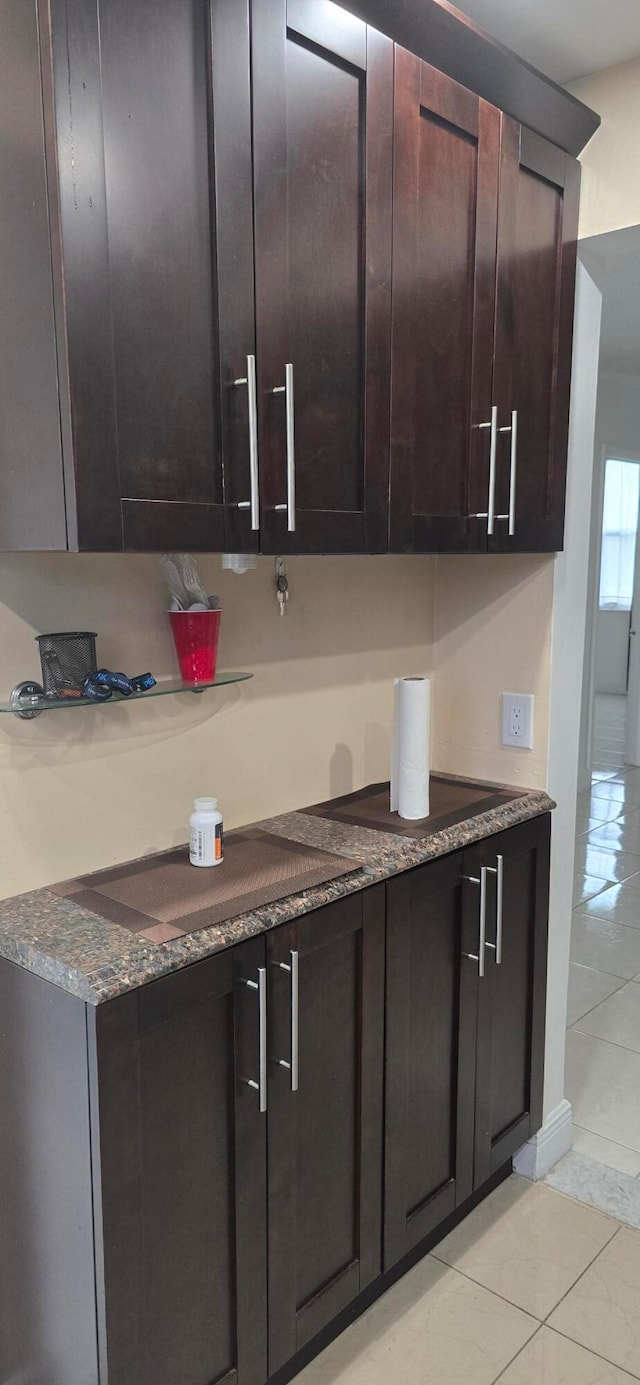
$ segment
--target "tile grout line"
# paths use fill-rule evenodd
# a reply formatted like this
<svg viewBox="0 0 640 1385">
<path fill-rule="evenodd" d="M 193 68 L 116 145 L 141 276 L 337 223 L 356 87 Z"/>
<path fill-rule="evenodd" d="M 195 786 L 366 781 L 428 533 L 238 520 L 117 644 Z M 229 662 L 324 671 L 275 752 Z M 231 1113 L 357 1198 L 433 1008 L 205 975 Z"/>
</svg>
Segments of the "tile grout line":
<svg viewBox="0 0 640 1385">
<path fill-rule="evenodd" d="M 640 1378 L 623 1368 L 618 1366 L 607 1358 L 571 1338 L 545 1322 L 539 1324 L 537 1331 L 523 1345 L 515 1355 L 510 1360 L 490 1385 L 499 1385 L 500 1381 L 504 1379 L 506 1373 L 526 1351 L 540 1334 L 545 1329 L 550 1332 L 575 1346 L 590 1356 L 606 1365 L 610 1365 L 616 1370 L 622 1371 L 629 1375 L 630 1380 L 636 1380 Z"/>
<path fill-rule="evenodd" d="M 640 925 L 626 924 L 619 921 L 609 915 L 604 916 L 594 913 L 588 913 L 583 910 L 581 906 L 576 906 L 572 911 L 572 915 L 577 913 L 589 920 L 598 923 L 613 923 L 618 927 L 627 929 L 632 933 L 640 934 Z M 590 970 L 604 970 L 601 968 L 597 968 L 591 967 Z M 581 963 L 575 965 L 587 966 L 589 964 Z M 591 898 L 597 899 L 600 896 L 596 895 Z"/>
<path fill-rule="evenodd" d="M 495 1378 L 491 1385 L 497 1385 L 505 1373 L 536 1337 L 541 1329 L 548 1324 L 548 1320 L 595 1262 L 622 1229 L 622 1225 L 608 1214 L 594 1208 L 599 1214 L 614 1223 L 614 1229 L 610 1237 L 604 1243 L 554 1306 L 544 1318 L 537 1318 L 531 1311 L 520 1307 L 494 1289 L 483 1284 L 464 1271 L 440 1259 L 434 1251 L 429 1252 L 431 1256 L 448 1269 L 452 1269 L 468 1281 L 492 1294 L 501 1301 L 525 1315 L 537 1324 L 536 1329 Z M 575 1198 L 557 1189 L 549 1189 L 579 1206 L 585 1206 Z M 562 1333 L 557 1333 L 571 1341 L 575 1340 Z M 614 1362 L 608 1362 L 608 1358 L 599 1358 L 614 1366 Z M 597 1352 L 590 1353 L 597 1357 Z M 583 1344 L 573 1343 L 579 1346 Z"/>
<path fill-rule="evenodd" d="M 570 1337 L 567 1333 L 556 1327 L 549 1325 L 549 1330 L 554 1332 L 559 1336 L 588 1352 L 596 1358 L 611 1366 L 616 1371 L 625 1373 L 629 1376 L 631 1380 L 639 1380 L 640 1378 L 625 1367 L 620 1366 L 610 1358 L 601 1356 L 597 1353 L 593 1352 L 590 1348 L 585 1347 L 583 1343 L 577 1342 L 575 1338 Z"/>
<path fill-rule="evenodd" d="M 611 1139 L 606 1136 L 599 1136 L 597 1132 L 589 1130 L 589 1128 L 574 1121 L 572 1123 L 574 1128 L 593 1135 L 635 1155 L 640 1159 L 640 1151 L 618 1140 Z M 633 1175 L 628 1174 L 624 1175 L 624 1171 L 613 1168 L 611 1165 L 605 1164 L 603 1160 L 599 1160 L 592 1156 L 583 1155 L 582 1157 L 593 1158 L 593 1162 L 600 1163 L 607 1169 L 615 1173 L 619 1173 L 631 1178 L 640 1178 L 640 1173 Z M 569 1152 L 581 1153 L 573 1150 Z M 591 1204 L 582 1204 L 586 1206 Z"/>
<path fill-rule="evenodd" d="M 602 877 L 592 876 L 590 878 L 603 881 L 603 888 L 588 896 L 572 907 L 572 912 L 575 910 L 580 910 L 582 904 L 587 903 L 614 887 L 618 887 L 635 882 L 640 886 L 640 871 L 633 873 L 618 880 L 606 880 Z M 589 873 L 579 868 L 574 873 L 589 879 Z"/>
<path fill-rule="evenodd" d="M 504 1375 L 531 1344 L 543 1329 L 544 1323 L 538 1322 L 537 1330 L 532 1335 L 519 1349 L 512 1358 L 508 1361 L 504 1367 L 495 1378 L 491 1385 L 498 1385 L 498 1382 L 503 1379 Z"/>
<path fill-rule="evenodd" d="M 541 1326 L 545 1325 L 549 1317 L 556 1309 L 582 1277 L 622 1228 L 622 1224 L 609 1213 L 605 1212 L 598 1208 L 589 1208 L 614 1224 L 615 1228 L 611 1235 L 585 1268 L 544 1318 L 538 1318 L 531 1310 L 523 1308 L 506 1297 L 497 1290 L 487 1286 L 457 1266 L 451 1265 L 437 1256 L 435 1249 L 427 1253 L 448 1269 L 453 1270 L 468 1281 L 492 1294 L 503 1302 L 523 1313 Z M 590 1205 L 579 1202 L 577 1198 L 558 1189 L 549 1187 L 548 1190 L 583 1208 Z M 547 1186 L 541 1181 L 531 1186 Z"/>
<path fill-rule="evenodd" d="M 510 1307 L 530 1318 L 537 1326 L 541 1326 L 544 1320 L 536 1317 L 530 1310 L 524 1309 L 506 1297 L 497 1290 L 489 1288 L 466 1272 L 438 1257 L 435 1250 L 427 1253 L 446 1269 L 451 1270 L 462 1277 L 468 1282 L 488 1292 Z M 559 1190 L 553 1189 L 554 1192 Z"/>
<path fill-rule="evenodd" d="M 565 1300 L 595 1263 L 600 1256 L 612 1243 L 615 1238 L 623 1228 L 621 1223 L 616 1222 L 615 1229 L 612 1234 L 601 1248 L 579 1275 L 571 1286 L 561 1297 L 556 1305 L 547 1315 L 543 1321 L 543 1325 L 549 1325 L 549 1320 L 553 1314 L 557 1311 Z M 580 1206 L 585 1206 L 585 1204 L 578 1202 L 578 1200 L 570 1195 L 561 1192 L 555 1188 L 553 1191 L 559 1192 L 564 1197 Z M 608 1213 L 601 1212 L 600 1209 L 593 1209 L 600 1211 L 600 1215 L 605 1216 L 612 1220 Z M 568 1338 L 568 1334 L 564 1333 L 559 1333 L 573 1341 L 573 1338 Z"/>
<path fill-rule="evenodd" d="M 586 969 L 594 971 L 598 971 L 603 975 L 610 977 L 614 980 L 618 980 L 621 982 L 621 986 L 634 981 L 637 985 L 636 977 L 640 976 L 640 972 L 636 973 L 634 977 L 628 978 L 621 977 L 617 974 L 604 971 L 602 968 L 589 967 L 582 963 L 575 963 L 574 961 L 573 965 L 582 966 L 586 966 Z M 630 931 L 640 934 L 640 930 L 632 929 Z"/>
<path fill-rule="evenodd" d="M 588 1032 L 579 1030 L 572 1026 L 568 1027 L 574 1032 L 580 1034 L 585 1037 L 590 1038 L 626 1053 L 634 1053 L 640 1057 L 640 1050 L 629 1048 L 612 1040 L 604 1039 L 597 1035 L 592 1034 Z M 591 1133 L 596 1134 L 600 1132 L 592 1131 Z M 588 1129 L 588 1127 L 582 1126 L 583 1129 Z M 608 1138 L 605 1135 L 601 1138 Z M 635 1152 L 640 1153 L 640 1149 Z M 629 1148 L 633 1148 L 631 1145 Z M 617 992 L 612 993 L 616 994 Z"/>
<path fill-rule="evenodd" d="M 609 1358 L 604 1356 L 571 1337 L 566 1333 L 555 1327 L 545 1324 L 548 1330 L 565 1340 L 580 1348 L 605 1364 L 610 1365 L 613 1369 L 629 1376 L 630 1380 L 639 1380 L 640 1378 L 634 1373 L 630 1371 L 625 1367 L 620 1366 Z"/>
<path fill-rule="evenodd" d="M 628 984 L 638 984 L 631 981 L 626 981 L 622 980 L 620 986 L 615 988 L 609 995 L 586 1011 L 566 1026 L 567 1031 L 575 1028 L 578 1023 L 585 1018 L 601 1005 L 604 1004 Z M 602 972 L 601 974 L 605 976 L 611 976 L 611 979 L 620 980 L 620 978 L 613 976 L 613 974 Z M 584 968 L 587 970 L 598 970 L 594 968 Z M 573 965 L 582 965 L 574 963 Z"/>
</svg>

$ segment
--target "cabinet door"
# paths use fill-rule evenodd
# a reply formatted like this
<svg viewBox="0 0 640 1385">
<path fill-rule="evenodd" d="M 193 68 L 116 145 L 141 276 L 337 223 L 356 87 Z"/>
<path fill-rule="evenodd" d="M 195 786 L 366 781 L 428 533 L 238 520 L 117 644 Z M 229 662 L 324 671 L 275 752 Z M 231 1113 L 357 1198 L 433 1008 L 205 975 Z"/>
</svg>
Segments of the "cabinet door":
<svg viewBox="0 0 640 1385">
<path fill-rule="evenodd" d="M 542 1112 L 549 879 L 550 816 L 546 815 L 496 836 L 465 853 L 465 875 L 480 880 L 483 868 L 487 868 L 485 974 L 478 982 L 474 1185 L 478 1186 L 509 1159 L 542 1124 Z M 466 885 L 467 915 L 465 924 L 471 932 L 472 950 L 477 953 L 480 886 Z"/>
<path fill-rule="evenodd" d="M 235 542 L 251 547 L 250 512 L 234 508 L 250 498 L 248 389 L 232 381 L 247 379 L 247 357 L 255 353 L 253 297 L 248 0 L 80 0 L 51 0 L 61 227 L 60 264 L 66 332 L 61 341 L 61 357 L 69 366 L 71 438 L 67 483 L 73 510 L 69 545 L 87 549 L 224 549 L 226 502 Z"/>
<path fill-rule="evenodd" d="M 66 549 L 66 522 L 51 265 L 39 44 L 39 24 L 36 6 L 20 0 L 9 0 L 0 7 L 0 181 L 3 191 L 0 225 L 0 360 L 0 549 Z"/>
<path fill-rule="evenodd" d="M 260 1385 L 266 1378 L 266 1118 L 260 1111 L 259 1093 L 248 1082 L 260 1082 L 259 995 L 254 986 L 264 962 L 264 939 L 257 939 L 97 1008 L 91 1017 L 90 1038 L 101 1371 L 105 1385 Z"/>
<path fill-rule="evenodd" d="M 273 1373 L 319 1332 L 381 1272 L 382 1103 L 384 1007 L 384 887 L 378 886 L 330 905 L 268 934 L 270 1076 L 268 1130 L 269 1322 L 269 1374 Z"/>
<path fill-rule="evenodd" d="M 384 1242 L 384 1269 L 388 1269 L 439 1224 L 472 1190 L 475 1064 L 476 982 L 472 966 L 461 967 L 462 927 L 463 858 L 461 853 L 411 871 L 390 881 L 387 888 Z"/>
<path fill-rule="evenodd" d="M 255 193 L 255 235 L 263 552 L 378 552 L 387 548 L 393 50 L 391 42 L 327 0 L 252 0 Z"/>
<path fill-rule="evenodd" d="M 495 399 L 499 415 L 495 534 L 490 547 L 500 551 L 552 551 L 561 549 L 563 542 L 580 172 L 577 161 L 504 116 L 499 207 L 498 276 L 495 358 Z"/>
<path fill-rule="evenodd" d="M 465 88 L 399 47 L 396 53 L 394 197 L 390 546 L 395 552 L 476 551 L 486 549 L 492 398 L 492 360 L 500 123 L 500 113 Z"/>
</svg>

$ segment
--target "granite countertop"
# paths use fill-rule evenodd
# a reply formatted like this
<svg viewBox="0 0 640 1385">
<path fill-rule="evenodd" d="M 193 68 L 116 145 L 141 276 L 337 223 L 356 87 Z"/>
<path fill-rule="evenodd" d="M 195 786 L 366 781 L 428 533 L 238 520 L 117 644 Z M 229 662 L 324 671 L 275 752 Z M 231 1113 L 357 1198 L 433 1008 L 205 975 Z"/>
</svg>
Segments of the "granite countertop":
<svg viewBox="0 0 640 1385">
<path fill-rule="evenodd" d="M 90 1004 L 97 1005 L 379 881 L 550 811 L 556 806 L 544 791 L 513 790 L 513 798 L 417 839 L 394 832 L 353 825 L 321 816 L 322 808 L 309 812 L 290 812 L 254 825 L 289 840 L 353 859 L 355 868 L 346 875 L 174 940 L 155 944 L 50 889 L 39 889 L 0 902 L 0 955 Z M 477 781 L 451 779 L 453 783 L 470 785 Z M 505 786 L 481 786 L 503 792 Z"/>
</svg>

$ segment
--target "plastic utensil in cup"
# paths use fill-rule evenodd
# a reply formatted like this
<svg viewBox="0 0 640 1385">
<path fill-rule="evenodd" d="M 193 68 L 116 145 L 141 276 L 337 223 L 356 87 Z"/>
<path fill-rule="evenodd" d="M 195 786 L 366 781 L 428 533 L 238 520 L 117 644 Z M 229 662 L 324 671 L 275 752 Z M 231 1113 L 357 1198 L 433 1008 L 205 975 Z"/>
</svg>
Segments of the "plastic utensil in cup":
<svg viewBox="0 0 640 1385">
<path fill-rule="evenodd" d="M 194 686 L 212 682 L 215 677 L 219 634 L 222 610 L 200 612 L 185 611 L 181 612 L 170 611 L 169 615 L 181 676 L 184 682 Z"/>
</svg>

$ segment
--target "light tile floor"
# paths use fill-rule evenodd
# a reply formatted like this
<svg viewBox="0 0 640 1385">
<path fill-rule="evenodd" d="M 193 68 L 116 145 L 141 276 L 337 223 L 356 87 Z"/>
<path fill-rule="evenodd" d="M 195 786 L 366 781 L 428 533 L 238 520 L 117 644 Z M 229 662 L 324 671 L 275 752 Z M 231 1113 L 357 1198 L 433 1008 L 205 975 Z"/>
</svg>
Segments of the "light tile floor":
<svg viewBox="0 0 640 1385">
<path fill-rule="evenodd" d="M 597 698 L 594 745 L 595 765 L 591 789 L 578 797 L 576 833 L 576 883 L 572 929 L 567 1042 L 566 1093 L 574 1112 L 574 1152 L 628 1175 L 640 1177 L 640 768 L 623 768 L 626 698 L 605 696 Z"/>
<path fill-rule="evenodd" d="M 593 771 L 603 770 L 606 772 L 613 768 L 624 768 L 627 697 L 623 696 L 600 694 L 595 697 L 593 752 Z"/>
<path fill-rule="evenodd" d="M 534 1185 L 514 1175 L 297 1377 L 298 1385 L 495 1385 L 623 1385 L 640 1378 L 640 1232 L 622 1226 L 618 1220 L 540 1184 Z"/>
</svg>

